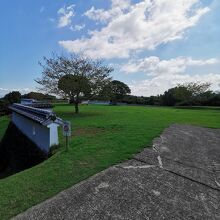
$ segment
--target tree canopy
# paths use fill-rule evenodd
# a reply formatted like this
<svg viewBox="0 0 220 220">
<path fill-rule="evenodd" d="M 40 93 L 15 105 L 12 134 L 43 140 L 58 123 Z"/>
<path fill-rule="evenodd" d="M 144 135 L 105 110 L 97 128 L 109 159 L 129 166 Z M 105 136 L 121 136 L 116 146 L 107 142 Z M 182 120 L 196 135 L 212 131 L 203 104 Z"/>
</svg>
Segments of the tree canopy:
<svg viewBox="0 0 220 220">
<path fill-rule="evenodd" d="M 84 76 L 82 76 L 69 74 L 67 75 L 62 76 L 58 82 L 58 89 L 59 89 L 64 92 L 67 96 L 71 98 L 71 100 L 70 101 L 74 103 L 76 108 L 74 112 L 78 113 L 78 105 L 76 105 L 79 101 L 79 95 L 84 96 L 89 96 L 90 92 L 91 92 L 90 83 L 89 79 Z"/>
<path fill-rule="evenodd" d="M 103 64 L 103 62 L 99 60 L 93 60 L 89 58 L 79 54 L 72 54 L 68 56 L 58 55 L 53 55 L 52 58 L 48 58 L 44 57 L 44 63 L 39 63 L 43 69 L 42 73 L 42 77 L 36 80 L 37 83 L 41 85 L 41 89 L 51 94 L 55 94 L 72 100 L 75 105 L 75 112 L 78 113 L 78 105 L 80 101 L 79 99 L 82 95 L 85 99 L 85 95 L 88 98 L 99 94 L 100 91 L 102 91 L 104 86 L 109 83 L 111 79 L 109 75 L 113 70 L 113 69 Z"/>
<path fill-rule="evenodd" d="M 22 98 L 34 99 L 39 100 L 55 100 L 56 98 L 56 97 L 51 95 L 45 94 L 38 92 L 29 92 L 29 93 L 22 95 Z"/>
<path fill-rule="evenodd" d="M 21 97 L 21 96 L 20 92 L 16 91 L 12 91 L 14 92 L 11 92 L 5 95 L 3 99 L 4 99 L 4 100 L 9 102 L 9 104 L 18 103 L 20 103 Z"/>
<path fill-rule="evenodd" d="M 178 105 L 194 105 L 198 103 L 201 103 L 201 99 L 205 100 L 204 99 L 211 95 L 212 92 L 209 89 L 211 84 L 209 83 L 198 83 L 192 82 L 190 83 L 180 84 L 175 87 L 170 89 L 163 94 L 162 97 L 162 101 L 163 105 L 169 105 L 167 106 Z"/>
<path fill-rule="evenodd" d="M 115 104 L 119 101 L 123 99 L 125 95 L 130 94 L 131 92 L 130 88 L 126 84 L 122 82 L 117 80 L 112 80 L 114 81 L 109 82 L 104 88 L 102 92 L 103 96 L 108 97 L 111 101 L 114 105 Z"/>
</svg>

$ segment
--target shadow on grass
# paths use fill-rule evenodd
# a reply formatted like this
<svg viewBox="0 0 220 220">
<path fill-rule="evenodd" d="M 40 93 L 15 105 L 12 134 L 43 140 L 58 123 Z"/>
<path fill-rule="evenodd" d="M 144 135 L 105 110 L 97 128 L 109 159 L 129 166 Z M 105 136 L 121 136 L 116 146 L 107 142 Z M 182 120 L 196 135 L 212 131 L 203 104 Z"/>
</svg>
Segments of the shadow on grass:
<svg viewBox="0 0 220 220">
<path fill-rule="evenodd" d="M 0 148 L 0 178 L 6 177 L 24 170 L 34 166 L 40 163 L 48 158 L 48 155 L 37 147 L 37 145 L 28 138 L 11 122 L 8 127 L 2 140 L 1 139 Z"/>
<path fill-rule="evenodd" d="M 80 118 L 91 117 L 103 115 L 99 112 L 80 112 L 77 114 L 73 112 L 66 112 L 59 115 L 63 115 L 61 116 L 63 117 L 67 117 L 69 118 L 71 116 L 75 118 Z M 58 111 L 55 112 L 58 114 L 58 116 L 60 112 Z"/>
<path fill-rule="evenodd" d="M 183 109 L 198 110 L 218 110 L 219 112 L 220 108 L 220 107 L 205 106 L 176 106 L 173 108 L 178 109 Z"/>
<path fill-rule="evenodd" d="M 59 107 L 66 106 L 73 106 L 68 103 L 54 103 L 54 105 Z"/>
</svg>

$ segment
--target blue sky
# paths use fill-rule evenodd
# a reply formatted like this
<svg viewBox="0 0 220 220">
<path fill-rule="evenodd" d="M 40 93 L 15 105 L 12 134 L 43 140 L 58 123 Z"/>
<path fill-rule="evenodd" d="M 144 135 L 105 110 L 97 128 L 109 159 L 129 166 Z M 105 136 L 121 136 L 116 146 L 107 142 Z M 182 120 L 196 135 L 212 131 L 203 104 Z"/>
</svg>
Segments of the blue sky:
<svg viewBox="0 0 220 220">
<path fill-rule="evenodd" d="M 219 24 L 220 18 L 220 1 L 216 0 L 139 0 L 130 1 L 126 0 L 89 0 L 85 1 L 67 0 L 39 0 L 35 1 L 23 0 L 2 0 L 0 11 L 0 96 L 12 90 L 18 90 L 24 93 L 36 89 L 37 85 L 33 80 L 41 76 L 41 69 L 38 63 L 45 56 L 50 57 L 52 52 L 61 53 L 82 52 L 93 58 L 103 58 L 107 64 L 112 65 L 115 70 L 112 74 L 114 78 L 126 82 L 131 88 L 134 95 L 156 95 L 177 84 L 194 81 L 205 82 L 212 82 L 212 90 L 219 90 L 220 80 L 220 28 Z"/>
</svg>

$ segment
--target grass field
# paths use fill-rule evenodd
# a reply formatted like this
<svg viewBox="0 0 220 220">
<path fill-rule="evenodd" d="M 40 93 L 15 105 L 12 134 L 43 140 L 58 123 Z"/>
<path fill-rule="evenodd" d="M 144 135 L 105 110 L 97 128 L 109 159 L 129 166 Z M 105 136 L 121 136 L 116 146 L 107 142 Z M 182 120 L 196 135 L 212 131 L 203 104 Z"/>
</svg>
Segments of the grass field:
<svg viewBox="0 0 220 220">
<path fill-rule="evenodd" d="M 155 107 L 97 106 L 81 106 L 79 115 L 73 114 L 73 106 L 59 104 L 55 108 L 56 113 L 64 119 L 72 122 L 73 135 L 70 140 L 70 147 L 68 153 L 64 149 L 64 140 L 60 131 L 60 138 L 62 147 L 60 151 L 46 161 L 39 165 L 4 179 L 0 180 L 0 219 L 7 219 L 48 198 L 67 188 L 112 165 L 128 159 L 145 147 L 150 146 L 153 138 L 159 135 L 165 128 L 174 123 L 189 124 L 215 128 L 220 128 L 220 110 L 214 109 L 182 109 Z M 0 118 L 0 138 L 2 137 L 8 122 L 7 116 Z"/>
<path fill-rule="evenodd" d="M 5 116 L 1 116 L 3 117 L 0 117 L 0 140 L 1 140 L 4 134 L 7 127 L 9 121 L 9 117 Z"/>
</svg>

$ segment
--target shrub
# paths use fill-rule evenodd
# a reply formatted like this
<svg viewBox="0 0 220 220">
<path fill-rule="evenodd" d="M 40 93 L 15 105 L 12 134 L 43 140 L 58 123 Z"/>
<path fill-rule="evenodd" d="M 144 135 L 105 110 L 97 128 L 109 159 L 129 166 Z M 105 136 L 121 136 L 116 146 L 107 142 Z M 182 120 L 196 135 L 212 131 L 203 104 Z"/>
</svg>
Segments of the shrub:
<svg viewBox="0 0 220 220">
<path fill-rule="evenodd" d="M 7 94 L 4 96 L 4 100 L 8 101 L 10 104 L 16 103 L 20 103 L 21 97 L 21 96 L 20 92 L 16 91 L 12 91 L 14 92 L 11 92 Z"/>
<path fill-rule="evenodd" d="M 6 115 L 10 113 L 8 112 L 10 112 L 8 108 L 9 102 L 6 100 L 0 100 L 0 116 Z"/>
</svg>

